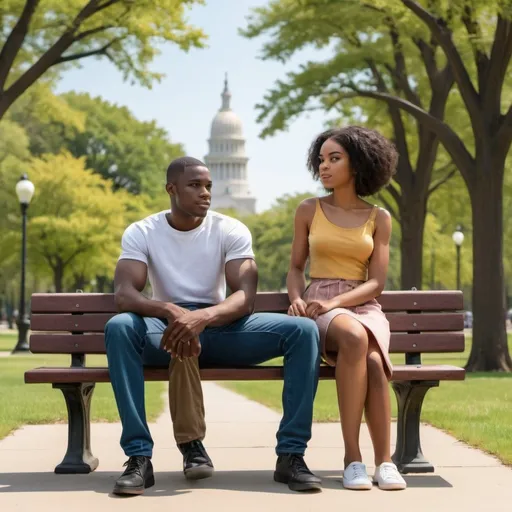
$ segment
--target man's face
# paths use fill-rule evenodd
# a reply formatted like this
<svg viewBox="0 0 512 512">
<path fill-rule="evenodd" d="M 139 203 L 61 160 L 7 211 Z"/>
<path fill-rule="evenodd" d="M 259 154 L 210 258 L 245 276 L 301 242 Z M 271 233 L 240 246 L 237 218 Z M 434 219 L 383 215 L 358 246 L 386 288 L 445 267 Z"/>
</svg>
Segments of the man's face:
<svg viewBox="0 0 512 512">
<path fill-rule="evenodd" d="M 175 183 L 167 184 L 167 190 L 173 194 L 177 208 L 192 217 L 205 217 L 209 209 L 211 201 L 211 191 L 212 185 L 211 176 L 208 168 L 201 166 L 195 166 L 193 167 L 186 167 L 185 171 L 179 175 Z"/>
</svg>

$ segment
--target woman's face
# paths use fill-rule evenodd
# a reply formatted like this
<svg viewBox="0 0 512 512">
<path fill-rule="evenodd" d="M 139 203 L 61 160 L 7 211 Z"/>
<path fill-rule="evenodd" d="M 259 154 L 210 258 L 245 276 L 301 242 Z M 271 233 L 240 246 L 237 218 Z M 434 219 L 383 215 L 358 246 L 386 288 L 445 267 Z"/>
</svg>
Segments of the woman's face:
<svg viewBox="0 0 512 512">
<path fill-rule="evenodd" d="M 351 170 L 348 155 L 341 145 L 332 139 L 327 139 L 321 147 L 319 157 L 320 162 L 319 167 L 319 174 L 322 185 L 327 189 L 335 189 L 341 187 L 346 187 L 354 182 L 354 176 Z"/>
</svg>

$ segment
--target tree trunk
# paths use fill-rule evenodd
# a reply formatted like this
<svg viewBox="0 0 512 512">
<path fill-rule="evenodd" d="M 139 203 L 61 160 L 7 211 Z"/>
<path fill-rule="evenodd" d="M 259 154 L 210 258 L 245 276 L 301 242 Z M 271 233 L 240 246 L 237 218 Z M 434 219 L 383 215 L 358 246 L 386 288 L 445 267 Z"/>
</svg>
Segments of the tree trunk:
<svg viewBox="0 0 512 512">
<path fill-rule="evenodd" d="M 107 277 L 105 276 L 96 276 L 97 286 L 97 292 L 100 293 L 105 293 L 105 289 L 107 282 Z"/>
<path fill-rule="evenodd" d="M 512 371 L 512 361 L 508 350 L 505 317 L 505 286 L 503 264 L 503 183 L 504 163 L 498 163 L 490 156 L 486 159 L 477 159 L 477 172 L 469 187 L 472 205 L 473 239 L 473 341 L 470 356 L 466 366 L 467 371 Z"/>
<path fill-rule="evenodd" d="M 72 293 L 76 293 L 78 289 L 83 291 L 85 287 L 85 277 L 82 273 L 81 275 L 75 275 L 74 278 L 74 282 L 73 289 L 69 291 Z"/>
<path fill-rule="evenodd" d="M 58 265 L 53 268 L 55 292 L 58 293 L 62 293 L 63 291 L 63 287 L 64 269 L 63 265 L 59 263 Z"/>
<path fill-rule="evenodd" d="M 409 201 L 403 196 L 403 206 L 400 210 L 401 238 L 400 246 L 401 256 L 401 290 L 408 290 L 415 288 L 419 290 L 422 288 L 423 266 L 423 241 L 426 211 L 426 200 L 419 196 L 419 194 L 411 194 L 411 198 L 415 201 Z"/>
<path fill-rule="evenodd" d="M 2 120 L 10 106 L 11 106 L 13 102 L 9 99 L 5 93 L 0 93 L 0 121 Z"/>
</svg>

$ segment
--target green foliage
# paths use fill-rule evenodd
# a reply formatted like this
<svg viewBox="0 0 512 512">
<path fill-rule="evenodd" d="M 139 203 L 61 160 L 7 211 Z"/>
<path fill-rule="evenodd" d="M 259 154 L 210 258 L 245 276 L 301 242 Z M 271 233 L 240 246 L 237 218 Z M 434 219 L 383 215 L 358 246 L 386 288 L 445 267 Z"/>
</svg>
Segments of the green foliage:
<svg viewBox="0 0 512 512">
<path fill-rule="evenodd" d="M 202 0 L 90 0 L 47 0 L 43 2 L 19 0 L 3 0 L 0 4 L 0 47 L 3 57 L 0 61 L 0 119 L 19 96 L 46 74 L 53 76 L 70 65 L 78 65 L 82 59 L 90 57 L 107 58 L 119 69 L 125 79 L 150 87 L 153 82 L 161 78 L 162 74 L 151 70 L 150 65 L 159 53 L 158 44 L 169 42 L 186 51 L 193 47 L 203 47 L 206 35 L 200 30 L 188 24 L 185 15 L 187 10 L 194 5 L 203 3 Z M 16 24 L 18 28 L 18 37 L 9 37 Z M 53 71 L 55 66 L 59 66 L 58 71 Z"/>
<path fill-rule="evenodd" d="M 30 152 L 34 157 L 48 152 L 57 153 L 64 147 L 66 138 L 83 132 L 85 127 L 86 113 L 74 108 L 65 96 L 55 95 L 52 90 L 54 85 L 52 82 L 35 83 L 10 109 L 7 117 L 13 121 L 24 130 L 29 139 Z"/>
<path fill-rule="evenodd" d="M 29 212 L 28 244 L 31 270 L 35 275 L 46 276 L 51 269 L 54 285 L 57 291 L 62 291 L 66 284 L 70 285 L 74 274 L 89 278 L 98 275 L 112 275 L 119 250 L 120 238 L 127 224 L 127 211 L 130 206 L 134 216 L 134 204 L 126 191 L 113 191 L 111 183 L 90 171 L 85 169 L 84 159 L 76 159 L 67 152 L 57 155 L 47 155 L 40 159 L 33 159 L 30 163 L 30 178 L 34 183 L 36 190 Z M 6 234 L 6 246 L 17 250 L 19 242 L 19 233 L 14 227 L 20 223 L 17 218 L 12 230 Z M 13 190 L 18 177 L 13 176 L 7 181 L 8 189 Z M 146 212 L 139 206 L 137 216 L 143 216 Z"/>
<path fill-rule="evenodd" d="M 52 121 L 40 116 L 38 111 L 28 119 L 23 110 L 13 107 L 13 117 L 26 129 L 30 136 L 32 154 L 39 156 L 45 153 L 59 153 L 63 148 L 77 158 L 86 157 L 86 167 L 101 175 L 103 178 L 112 180 L 116 189 L 123 188 L 135 194 L 144 193 L 156 195 L 162 192 L 165 182 L 165 169 L 171 160 L 184 154 L 183 145 L 170 142 L 167 132 L 153 121 L 145 122 L 137 120 L 126 107 L 118 106 L 100 98 L 93 98 L 87 94 L 70 93 L 57 97 L 83 123 L 72 125 L 66 117 Z"/>
<path fill-rule="evenodd" d="M 4 164 L 8 158 L 15 160 L 23 160 L 29 157 L 29 141 L 26 133 L 19 125 L 11 121 L 4 120 L 0 122 L 0 165 Z"/>
<path fill-rule="evenodd" d="M 260 112 L 259 121 L 267 121 L 261 136 L 273 135 L 276 131 L 286 129 L 290 122 L 305 111 L 312 109 L 330 110 L 336 107 L 342 109 L 344 116 L 361 118 L 367 115 L 354 98 L 359 90 L 374 90 L 376 86 L 376 72 L 383 74 L 383 83 L 387 88 L 399 87 L 399 83 L 392 84 L 398 78 L 388 71 L 393 67 L 393 33 L 404 56 L 410 82 L 416 84 L 417 93 L 423 95 L 427 101 L 430 90 L 423 66 L 414 65 L 420 58 L 420 49 L 407 37 L 401 37 L 402 32 L 409 33 L 399 18 L 392 17 L 390 12 L 381 12 L 368 2 L 325 0 L 321 2 L 310 0 L 298 3 L 292 0 L 270 1 L 268 7 L 254 9 L 247 28 L 241 33 L 252 39 L 266 34 L 272 37 L 263 45 L 262 58 L 285 61 L 306 47 L 329 48 L 333 55 L 324 61 L 310 61 L 300 66 L 298 72 L 288 72 L 286 81 L 278 80 L 274 88 L 265 95 L 265 102 L 257 106 Z M 427 34 L 420 23 L 416 22 L 416 38 Z"/>
</svg>

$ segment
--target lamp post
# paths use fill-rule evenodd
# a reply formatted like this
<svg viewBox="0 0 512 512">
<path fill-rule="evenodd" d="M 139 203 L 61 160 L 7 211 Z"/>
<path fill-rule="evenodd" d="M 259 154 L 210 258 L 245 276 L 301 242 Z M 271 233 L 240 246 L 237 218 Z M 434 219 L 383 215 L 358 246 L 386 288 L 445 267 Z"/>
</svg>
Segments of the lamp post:
<svg viewBox="0 0 512 512">
<path fill-rule="evenodd" d="M 457 272 L 456 276 L 457 282 L 457 290 L 461 290 L 460 273 L 460 257 L 461 247 L 464 241 L 464 235 L 461 229 L 460 224 L 456 229 L 452 236 L 454 242 L 456 247 L 457 259 Z"/>
<path fill-rule="evenodd" d="M 26 240 L 27 218 L 27 210 L 34 193 L 35 188 L 33 183 L 29 181 L 27 175 L 23 174 L 16 185 L 16 192 L 20 204 L 22 216 L 22 238 L 21 261 L 21 275 L 20 298 L 18 317 L 17 326 L 18 324 L 18 341 L 13 351 L 13 353 L 29 350 L 29 345 L 27 339 L 27 335 L 30 323 L 25 312 L 25 285 L 26 263 Z"/>
</svg>

